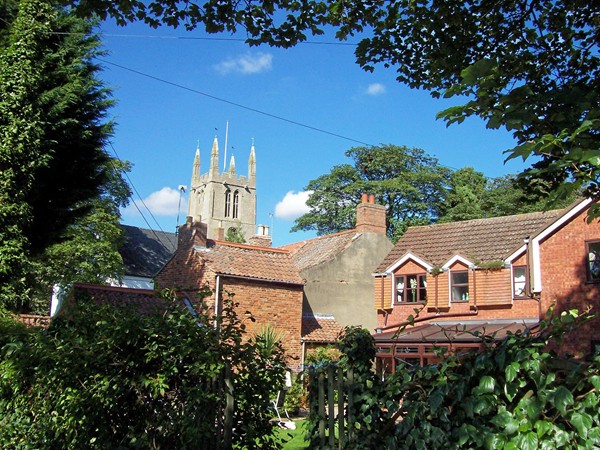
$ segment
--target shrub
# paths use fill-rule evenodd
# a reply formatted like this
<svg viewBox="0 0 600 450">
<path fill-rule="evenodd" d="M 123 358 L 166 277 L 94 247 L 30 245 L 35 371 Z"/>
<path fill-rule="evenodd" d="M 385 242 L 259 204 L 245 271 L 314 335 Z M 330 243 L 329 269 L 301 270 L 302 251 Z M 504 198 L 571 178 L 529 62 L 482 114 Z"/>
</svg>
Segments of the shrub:
<svg viewBox="0 0 600 450">
<path fill-rule="evenodd" d="M 67 316 L 54 320 L 47 330 L 27 330 L 7 318 L 0 322 L 0 448 L 65 448 L 69 449 L 142 448 L 159 448 L 197 449 L 215 440 L 216 428 L 225 400 L 214 387 L 219 385 L 227 365 L 231 367 L 234 399 L 234 442 L 236 447 L 276 448 L 269 408 L 271 386 L 282 384 L 284 367 L 281 348 L 277 346 L 267 359 L 255 340 L 244 341 L 244 326 L 235 314 L 235 303 L 226 301 L 216 329 L 208 316 L 193 316 L 173 302 L 163 314 L 142 317 L 127 309 L 93 304 L 80 299 Z"/>
<path fill-rule="evenodd" d="M 346 354 L 342 360 L 355 371 L 350 415 L 357 421 L 352 423 L 355 439 L 344 444 L 344 448 L 353 449 L 387 448 L 402 449 L 473 449 L 478 448 L 512 450 L 556 449 L 591 449 L 600 447 L 600 356 L 585 362 L 559 358 L 547 344 L 558 339 L 584 319 L 572 310 L 543 323 L 535 334 L 526 329 L 497 342 L 484 336 L 485 348 L 480 352 L 471 352 L 464 355 L 446 355 L 439 364 L 423 367 L 402 366 L 384 381 L 371 369 L 366 355 L 374 352 L 366 333 L 353 329 L 347 330 L 341 345 Z M 318 445 L 318 429 L 320 417 L 316 410 L 316 376 L 310 386 L 311 399 L 310 436 Z"/>
</svg>

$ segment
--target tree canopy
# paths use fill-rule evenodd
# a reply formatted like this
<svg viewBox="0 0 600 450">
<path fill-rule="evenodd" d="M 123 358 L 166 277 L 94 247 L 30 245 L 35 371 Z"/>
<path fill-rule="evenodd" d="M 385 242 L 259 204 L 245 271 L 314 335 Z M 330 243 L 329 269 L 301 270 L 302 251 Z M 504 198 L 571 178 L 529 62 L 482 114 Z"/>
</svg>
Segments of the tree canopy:
<svg viewBox="0 0 600 450">
<path fill-rule="evenodd" d="M 429 90 L 434 97 L 457 97 L 468 100 L 465 104 L 447 109 L 439 114 L 448 124 L 461 122 L 473 115 L 481 117 L 490 129 L 503 127 L 512 132 L 517 141 L 517 147 L 507 150 L 508 159 L 536 157 L 527 176 L 546 179 L 555 190 L 554 197 L 563 198 L 583 186 L 587 195 L 598 198 L 600 194 L 599 174 L 600 170 L 600 5 L 588 0 L 502 0 L 494 2 L 453 0 L 441 2 L 405 0 L 370 2 L 358 0 L 253 0 L 242 2 L 235 0 L 206 0 L 200 3 L 190 1 L 156 0 L 150 1 L 64 0 L 83 15 L 98 13 L 102 18 L 113 17 L 119 24 L 141 19 L 152 26 L 164 24 L 192 29 L 202 26 L 208 33 L 244 31 L 249 43 L 289 47 L 306 40 L 309 35 L 322 35 L 326 28 L 334 30 L 337 38 L 343 40 L 356 36 L 361 38 L 356 50 L 357 61 L 365 70 L 373 70 L 380 65 L 397 69 L 397 80 L 412 87 Z"/>
<path fill-rule="evenodd" d="M 353 164 L 345 164 L 334 167 L 331 172 L 309 182 L 305 189 L 312 192 L 306 204 L 312 210 L 297 219 L 292 231 L 303 230 L 316 230 L 318 234 L 325 234 L 353 228 L 355 224 L 356 208 L 363 193 L 373 194 L 378 198 L 378 202 L 387 206 L 387 229 L 389 237 L 395 240 L 401 236 L 409 225 L 426 224 L 436 219 L 445 195 L 445 187 L 451 171 L 439 165 L 437 159 L 426 154 L 423 150 L 392 145 L 382 145 L 377 147 L 356 147 L 346 151 L 346 156 L 353 160 Z"/>
<path fill-rule="evenodd" d="M 81 220 L 90 222 L 90 214 L 97 213 L 101 202 L 105 202 L 103 208 L 118 217 L 118 207 L 129 197 L 129 189 L 120 174 L 125 167 L 106 153 L 104 147 L 112 130 L 112 123 L 105 117 L 112 102 L 109 91 L 97 78 L 98 66 L 91 61 L 99 52 L 99 38 L 92 34 L 92 22 L 77 17 L 46 1 L 36 0 L 2 2 L 1 8 L 13 22 L 3 22 L 0 31 L 0 299 L 4 305 L 22 306 L 30 289 L 39 281 L 34 262 L 53 245 L 73 238 L 73 226 Z M 106 201 L 116 201 L 115 207 L 107 210 Z M 95 234 L 96 240 L 102 239 L 102 234 Z"/>
<path fill-rule="evenodd" d="M 529 180 L 511 174 L 495 178 L 488 178 L 481 172 L 475 170 L 471 167 L 464 167 L 451 174 L 445 199 L 441 207 L 438 222 L 447 222 L 490 217 L 495 217 L 539 211 L 547 209 L 565 207 L 576 199 L 576 192 L 557 200 L 549 200 L 549 183 L 542 180 Z"/>
</svg>

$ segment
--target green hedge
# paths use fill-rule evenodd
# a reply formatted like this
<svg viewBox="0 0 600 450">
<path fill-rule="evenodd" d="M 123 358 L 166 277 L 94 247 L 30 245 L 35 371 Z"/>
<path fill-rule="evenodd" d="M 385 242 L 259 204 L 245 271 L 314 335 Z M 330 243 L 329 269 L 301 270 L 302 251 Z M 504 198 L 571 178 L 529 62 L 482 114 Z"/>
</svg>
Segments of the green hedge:
<svg viewBox="0 0 600 450">
<path fill-rule="evenodd" d="M 225 399 L 210 387 L 223 371 L 226 361 L 232 366 L 235 398 L 233 438 L 236 447 L 277 448 L 270 419 L 269 402 L 273 387 L 283 384 L 284 365 L 280 346 L 267 355 L 260 337 L 244 341 L 244 324 L 236 316 L 234 302 L 226 302 L 218 332 L 208 316 L 195 317 L 174 303 L 165 313 L 143 318 L 127 309 L 96 305 L 80 300 L 67 316 L 54 320 L 48 330 L 27 329 L 10 318 L 0 319 L 0 447 L 24 449 L 97 449 L 140 448 L 199 449 L 215 439 L 215 421 Z"/>
<path fill-rule="evenodd" d="M 372 371 L 373 341 L 368 331 L 354 328 L 347 329 L 341 345 L 344 355 L 342 363 L 354 368 L 355 375 L 352 417 L 358 418 L 354 428 L 356 440 L 344 447 L 350 449 L 366 449 L 379 448 L 436 450 L 463 449 L 522 450 L 553 449 L 600 449 L 600 357 L 592 358 L 588 361 L 575 361 L 559 357 L 548 348 L 550 340 L 559 340 L 564 333 L 576 327 L 580 321 L 577 312 L 571 311 L 542 324 L 542 328 L 533 334 L 526 330 L 495 343 L 484 336 L 485 350 L 460 356 L 446 355 L 439 364 L 423 367 L 399 367 L 397 372 L 384 380 Z M 312 413 L 309 433 L 314 443 L 318 442 L 318 414 Z M 311 386 L 311 408 L 314 412 L 316 386 Z"/>
</svg>

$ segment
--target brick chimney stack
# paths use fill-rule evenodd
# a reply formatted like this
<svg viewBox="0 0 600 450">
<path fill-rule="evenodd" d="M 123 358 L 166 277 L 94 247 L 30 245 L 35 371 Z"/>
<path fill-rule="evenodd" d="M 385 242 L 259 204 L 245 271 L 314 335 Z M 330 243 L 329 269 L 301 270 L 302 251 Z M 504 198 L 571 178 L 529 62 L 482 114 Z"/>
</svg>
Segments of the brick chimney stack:
<svg viewBox="0 0 600 450">
<path fill-rule="evenodd" d="M 178 249 L 182 249 L 189 248 L 193 246 L 197 246 L 206 247 L 207 233 L 207 224 L 203 223 L 200 221 L 194 221 L 192 217 L 188 216 L 186 219 L 186 223 L 182 225 L 178 228 Z"/>
<path fill-rule="evenodd" d="M 251 245 L 263 247 L 272 247 L 272 238 L 269 234 L 269 227 L 264 225 L 258 225 L 258 230 L 257 234 L 249 239 L 248 243 Z"/>
<path fill-rule="evenodd" d="M 387 230 L 386 223 L 386 206 L 375 204 L 375 195 L 362 194 L 361 203 L 357 206 L 356 215 L 356 230 L 359 232 L 369 232 L 386 234 Z"/>
</svg>

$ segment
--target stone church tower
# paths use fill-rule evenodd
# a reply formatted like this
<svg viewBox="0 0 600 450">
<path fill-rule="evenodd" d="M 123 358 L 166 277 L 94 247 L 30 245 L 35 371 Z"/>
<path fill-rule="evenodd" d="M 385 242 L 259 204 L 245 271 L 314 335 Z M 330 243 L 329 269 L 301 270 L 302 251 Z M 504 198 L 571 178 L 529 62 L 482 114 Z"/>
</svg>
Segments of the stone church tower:
<svg viewBox="0 0 600 450">
<path fill-rule="evenodd" d="M 236 171 L 235 160 L 232 155 L 227 171 L 219 173 L 219 150 L 217 137 L 215 136 L 212 147 L 210 161 L 210 167 L 207 173 L 201 174 L 200 151 L 197 147 L 193 166 L 188 211 L 188 215 L 195 222 L 204 222 L 207 226 L 207 238 L 212 239 L 222 239 L 229 229 L 240 229 L 247 240 L 256 234 L 256 162 L 254 145 L 252 143 L 248 164 L 248 176 L 237 176 Z"/>
</svg>

